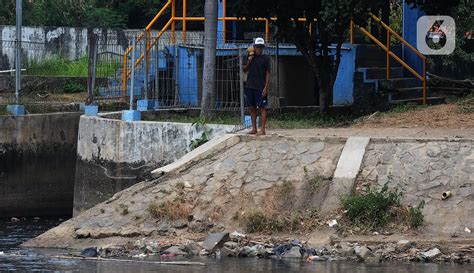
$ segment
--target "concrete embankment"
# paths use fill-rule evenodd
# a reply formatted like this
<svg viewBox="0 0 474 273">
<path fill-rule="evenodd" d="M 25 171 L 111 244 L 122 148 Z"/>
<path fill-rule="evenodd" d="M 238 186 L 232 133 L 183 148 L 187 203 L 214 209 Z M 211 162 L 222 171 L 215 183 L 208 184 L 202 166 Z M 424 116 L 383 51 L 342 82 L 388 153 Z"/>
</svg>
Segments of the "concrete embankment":
<svg viewBox="0 0 474 273">
<path fill-rule="evenodd" d="M 313 136 L 278 136 L 256 137 L 241 135 L 227 135 L 211 141 L 195 150 L 176 163 L 156 170 L 154 174 L 162 176 L 153 180 L 139 183 L 116 194 L 111 198 L 25 244 L 26 246 L 72 248 L 107 245 L 124 246 L 142 238 L 175 244 L 179 244 L 191 239 L 198 241 L 209 231 L 242 231 L 246 228 L 239 219 L 243 216 L 260 212 L 275 215 L 285 213 L 327 210 L 325 214 L 314 216 L 322 225 L 318 225 L 310 234 L 281 234 L 279 235 L 296 237 L 323 245 L 340 240 L 334 229 L 328 228 L 325 221 L 341 217 L 338 200 L 348 195 L 362 182 L 382 185 L 389 181 L 389 187 L 399 187 L 404 193 L 403 204 L 415 206 L 423 200 L 424 204 L 425 225 L 416 232 L 425 237 L 449 238 L 453 235 L 472 243 L 472 234 L 464 231 L 466 227 L 471 229 L 474 225 L 474 210 L 472 166 L 474 152 L 472 139 L 421 138 L 365 138 L 353 140 L 343 137 Z M 413 236 L 413 232 L 395 228 L 393 240 Z M 324 242 L 318 241 L 328 230 L 333 238 Z M 390 236 L 373 236 L 371 240 L 390 241 Z M 441 193 L 449 190 L 452 194 L 450 198 L 442 200 Z M 364 143 L 365 148 L 354 147 L 354 143 Z M 354 167 L 353 158 L 357 159 Z"/>
<path fill-rule="evenodd" d="M 80 120 L 77 155 L 77 163 L 75 177 L 74 200 L 74 215 L 108 199 L 114 194 L 144 180 L 151 170 L 175 161 L 191 150 L 190 144 L 192 140 L 200 138 L 205 129 L 210 133 L 210 138 L 222 135 L 233 130 L 235 126 L 223 125 L 193 125 L 189 123 L 158 122 L 152 121 L 126 122 L 120 120 L 120 114 L 116 113 L 108 114 L 101 114 L 97 117 L 82 116 Z"/>
<path fill-rule="evenodd" d="M 80 113 L 58 113 L 54 114 L 37 114 L 18 117 L 10 116 L 0 116 L 0 217 L 17 216 L 43 216 L 70 215 L 72 211 L 73 188 L 75 167 L 77 135 Z"/>
</svg>

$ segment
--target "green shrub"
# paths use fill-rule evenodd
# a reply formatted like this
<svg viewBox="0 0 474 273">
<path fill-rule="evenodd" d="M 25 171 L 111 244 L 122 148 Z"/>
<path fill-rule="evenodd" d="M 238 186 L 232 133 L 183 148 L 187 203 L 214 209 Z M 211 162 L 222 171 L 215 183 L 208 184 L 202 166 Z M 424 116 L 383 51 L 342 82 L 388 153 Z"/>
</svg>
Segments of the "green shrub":
<svg viewBox="0 0 474 273">
<path fill-rule="evenodd" d="M 416 207 L 410 207 L 408 210 L 407 220 L 408 224 L 410 227 L 415 229 L 422 226 L 424 222 L 424 217 L 422 213 L 425 203 L 424 201 L 421 201 L 419 205 Z"/>
<path fill-rule="evenodd" d="M 361 193 L 354 194 L 342 200 L 343 206 L 347 211 L 346 215 L 354 224 L 365 226 L 371 229 L 385 226 L 391 219 L 391 208 L 395 206 L 399 206 L 401 201 L 402 193 L 397 190 L 389 191 L 387 184 L 378 191 L 367 188 Z"/>
<path fill-rule="evenodd" d="M 77 81 L 69 80 L 70 81 L 66 81 L 63 87 L 63 91 L 66 93 L 78 93 L 83 92 L 87 90 L 87 87 L 85 86 L 81 83 Z"/>
<path fill-rule="evenodd" d="M 284 222 L 272 217 L 267 217 L 264 213 L 260 211 L 255 211 L 257 212 L 252 212 L 242 218 L 242 222 L 245 227 L 246 232 L 252 233 L 259 232 L 279 232 L 283 230 L 288 224 Z"/>
</svg>

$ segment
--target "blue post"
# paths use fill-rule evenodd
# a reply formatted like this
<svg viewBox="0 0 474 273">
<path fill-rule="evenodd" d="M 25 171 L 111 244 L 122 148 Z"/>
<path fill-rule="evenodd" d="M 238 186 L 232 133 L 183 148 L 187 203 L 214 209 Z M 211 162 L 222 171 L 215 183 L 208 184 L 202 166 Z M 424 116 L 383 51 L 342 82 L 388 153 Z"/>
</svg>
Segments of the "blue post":
<svg viewBox="0 0 474 273">
<path fill-rule="evenodd" d="M 7 106 L 7 111 L 12 115 L 16 116 L 20 116 L 25 115 L 25 109 L 23 105 L 19 105 L 21 85 L 21 52 L 22 30 L 22 0 L 16 0 L 16 38 L 15 43 L 16 47 L 15 56 L 15 94 L 16 104 L 10 105 Z"/>
<path fill-rule="evenodd" d="M 131 76 L 130 83 L 131 81 L 130 92 L 130 110 L 126 110 L 122 111 L 122 120 L 125 121 L 136 121 L 141 120 L 141 112 L 139 111 L 133 110 L 134 89 L 135 71 L 135 64 L 136 44 L 135 39 L 132 39 L 132 47 L 131 70 Z"/>
<path fill-rule="evenodd" d="M 223 38 L 224 22 L 220 20 L 218 20 L 217 31 L 217 45 L 219 46 L 223 45 L 224 41 Z M 223 5 L 222 1 L 217 1 L 218 3 L 218 18 L 224 17 L 223 16 Z"/>
<path fill-rule="evenodd" d="M 403 38 L 411 45 L 416 48 L 417 44 L 417 22 L 420 17 L 426 14 L 419 8 L 413 8 L 413 6 L 403 1 Z M 422 59 L 417 56 L 414 52 L 404 45 L 403 45 L 402 49 L 403 59 L 404 61 L 422 75 L 423 73 L 423 63 Z M 405 70 L 404 74 L 406 74 L 406 76 L 413 77 L 413 76 L 410 72 Z"/>
</svg>

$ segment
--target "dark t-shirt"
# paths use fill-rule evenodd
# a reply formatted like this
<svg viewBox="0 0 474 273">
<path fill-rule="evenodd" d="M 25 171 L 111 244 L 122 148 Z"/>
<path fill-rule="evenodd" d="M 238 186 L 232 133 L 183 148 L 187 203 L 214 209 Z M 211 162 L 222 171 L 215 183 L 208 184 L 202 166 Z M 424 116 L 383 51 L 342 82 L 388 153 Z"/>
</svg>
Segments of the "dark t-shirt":
<svg viewBox="0 0 474 273">
<path fill-rule="evenodd" d="M 266 78 L 266 71 L 270 72 L 271 68 L 270 57 L 265 55 L 255 55 L 249 67 L 246 85 L 247 88 L 251 88 L 259 90 L 263 90 L 265 86 Z"/>
</svg>

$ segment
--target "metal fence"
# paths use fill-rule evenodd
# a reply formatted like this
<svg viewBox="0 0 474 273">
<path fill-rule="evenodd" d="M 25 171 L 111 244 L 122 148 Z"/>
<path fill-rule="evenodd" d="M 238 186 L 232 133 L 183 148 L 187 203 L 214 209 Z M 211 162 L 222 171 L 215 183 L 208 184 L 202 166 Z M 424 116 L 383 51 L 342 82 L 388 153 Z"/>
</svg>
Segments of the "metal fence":
<svg viewBox="0 0 474 273">
<path fill-rule="evenodd" d="M 50 88 L 60 89 L 72 82 L 69 78 L 75 79 L 72 87 L 79 88 L 81 92 L 88 89 L 94 100 L 130 101 L 130 95 L 133 95 L 132 104 L 136 107 L 138 100 L 148 100 L 148 108 L 201 108 L 202 77 L 205 70 L 210 68 L 203 66 L 204 40 L 204 32 L 187 32 L 185 37 L 179 32 L 175 32 L 174 37 L 171 31 L 164 32 L 152 31 L 149 39 L 143 39 L 135 45 L 135 54 L 126 54 L 134 38 L 139 35 L 140 31 L 129 31 L 124 35 L 101 35 L 96 33 L 89 36 L 86 43 L 73 49 L 69 44 L 58 41 L 54 43 L 22 41 L 22 75 L 31 77 L 23 77 L 22 90 L 22 99 L 24 103 L 32 103 L 51 102 L 51 97 L 44 93 Z M 243 107 L 242 86 L 245 77 L 241 71 L 241 67 L 246 58 L 246 50 L 252 43 L 252 39 L 242 40 L 223 41 L 223 34 L 219 32 L 216 53 L 216 85 L 215 100 L 212 109 L 238 111 Z M 0 58 L 0 104 L 7 103 L 13 99 L 14 82 L 8 76 L 13 76 L 15 71 L 14 59 L 15 53 L 15 41 L 0 40 L 0 48 L 3 58 Z M 278 58 L 273 43 L 269 41 L 266 54 L 271 56 L 272 67 L 276 67 Z M 81 97 L 74 96 L 74 100 L 84 101 L 86 97 L 83 92 Z M 145 51 L 147 40 L 153 45 L 150 51 Z M 36 92 L 28 97 L 30 89 Z M 59 83 L 53 78 L 62 79 Z M 273 76 L 278 77 L 274 70 Z"/>
<path fill-rule="evenodd" d="M 98 68 L 101 64 L 108 69 L 97 69 L 96 78 L 108 78 L 95 88 L 95 99 L 121 99 L 129 101 L 130 95 L 133 95 L 133 103 L 139 100 L 148 100 L 151 105 L 157 108 L 192 107 L 199 108 L 201 104 L 202 91 L 202 77 L 205 70 L 210 68 L 203 66 L 204 38 L 202 32 L 196 33 L 188 33 L 185 39 L 180 35 L 176 35 L 174 45 L 171 32 L 165 32 L 158 38 L 159 33 L 154 31 L 149 39 L 144 38 L 134 45 L 134 50 L 125 57 L 126 47 L 112 40 L 104 41 L 98 40 L 96 57 Z M 246 49 L 252 44 L 252 40 L 240 41 L 230 41 L 224 42 L 218 35 L 218 42 L 216 50 L 216 88 L 214 108 L 225 110 L 239 110 L 242 104 L 241 93 L 241 83 L 245 76 L 241 74 L 240 67 L 246 56 Z M 277 61 L 275 50 L 269 50 L 272 66 L 276 67 Z M 148 41 L 150 50 L 145 50 Z M 270 49 L 275 47 L 269 42 Z M 276 78 L 277 73 L 273 73 Z"/>
</svg>

